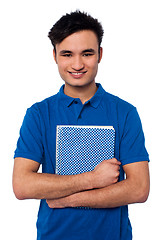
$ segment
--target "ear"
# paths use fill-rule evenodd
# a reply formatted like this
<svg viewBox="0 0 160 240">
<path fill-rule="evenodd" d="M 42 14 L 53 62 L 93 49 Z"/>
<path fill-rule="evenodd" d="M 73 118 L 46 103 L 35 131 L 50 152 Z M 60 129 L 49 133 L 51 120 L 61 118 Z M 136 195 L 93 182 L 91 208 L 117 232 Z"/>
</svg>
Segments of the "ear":
<svg viewBox="0 0 160 240">
<path fill-rule="evenodd" d="M 101 47 L 100 46 L 99 55 L 98 63 L 100 63 L 102 58 L 103 52 L 103 48 Z"/>
<path fill-rule="evenodd" d="M 53 49 L 53 56 L 56 63 L 57 65 L 56 53 L 55 49 Z"/>
</svg>

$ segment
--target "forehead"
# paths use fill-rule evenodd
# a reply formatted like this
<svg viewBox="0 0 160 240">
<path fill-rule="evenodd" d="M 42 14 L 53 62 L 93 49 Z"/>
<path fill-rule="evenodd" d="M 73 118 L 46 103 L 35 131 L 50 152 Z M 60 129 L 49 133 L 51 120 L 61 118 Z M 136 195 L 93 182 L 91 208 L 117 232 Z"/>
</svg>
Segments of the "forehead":
<svg viewBox="0 0 160 240">
<path fill-rule="evenodd" d="M 57 51 L 68 50 L 75 52 L 82 51 L 86 49 L 90 49 L 91 48 L 95 50 L 95 51 L 98 50 L 98 40 L 96 35 L 93 31 L 87 30 L 83 30 L 85 31 L 80 31 L 72 34 L 70 35 L 66 38 L 60 43 L 56 45 L 56 49 Z"/>
</svg>

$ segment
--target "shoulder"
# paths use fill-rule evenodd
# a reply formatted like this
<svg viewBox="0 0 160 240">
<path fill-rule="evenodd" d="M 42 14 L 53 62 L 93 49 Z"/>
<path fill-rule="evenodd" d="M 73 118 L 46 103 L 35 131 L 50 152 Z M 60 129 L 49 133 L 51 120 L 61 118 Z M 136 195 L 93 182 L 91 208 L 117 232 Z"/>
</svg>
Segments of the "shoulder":
<svg viewBox="0 0 160 240">
<path fill-rule="evenodd" d="M 51 115 L 54 114 L 56 105 L 57 97 L 58 94 L 56 94 L 43 100 L 39 102 L 34 103 L 34 104 L 27 108 L 27 110 L 24 118 L 24 122 L 28 122 L 30 124 L 32 122 L 36 122 L 37 125 L 44 125 L 45 121 L 46 122 L 48 123 Z"/>
<path fill-rule="evenodd" d="M 123 113 L 121 114 L 126 113 L 127 113 L 131 111 L 136 109 L 135 106 L 134 106 L 130 103 L 123 99 L 118 96 L 112 94 L 105 91 L 104 95 L 104 99 L 106 103 L 107 103 L 113 107 L 116 108 L 117 111 Z"/>
<path fill-rule="evenodd" d="M 104 103 L 106 106 L 108 108 L 113 120 L 118 124 L 118 128 L 121 136 L 122 135 L 123 135 L 124 130 L 128 125 L 128 128 L 133 128 L 137 126 L 139 127 L 141 125 L 141 121 L 139 115 L 135 106 L 119 97 L 111 94 L 107 92 L 105 92 L 104 97 Z"/>
<path fill-rule="evenodd" d="M 52 109 L 54 108 L 56 104 L 57 98 L 58 93 L 45 99 L 39 102 L 34 103 L 34 104 L 27 109 L 28 112 L 32 112 L 43 113 L 41 114 L 46 113 L 46 111 L 49 111 L 52 107 Z"/>
</svg>

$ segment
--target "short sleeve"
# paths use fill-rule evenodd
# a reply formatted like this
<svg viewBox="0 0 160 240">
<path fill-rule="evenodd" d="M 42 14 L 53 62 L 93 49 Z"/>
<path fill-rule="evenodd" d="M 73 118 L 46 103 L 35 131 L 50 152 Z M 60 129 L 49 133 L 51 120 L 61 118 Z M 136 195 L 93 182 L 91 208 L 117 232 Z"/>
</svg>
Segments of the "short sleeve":
<svg viewBox="0 0 160 240">
<path fill-rule="evenodd" d="M 147 151 L 145 147 L 145 140 L 141 122 L 140 118 L 137 111 L 135 107 L 127 113 L 127 115 L 124 126 L 123 133 L 120 143 L 120 159 L 123 165 L 135 162 L 145 161 L 149 161 L 149 157 Z"/>
<path fill-rule="evenodd" d="M 38 110 L 33 105 L 32 107 L 28 109 L 24 118 L 20 131 L 20 135 L 17 143 L 17 147 L 15 151 L 14 158 L 19 157 L 27 158 L 38 162 L 41 163 L 42 163 L 43 159 L 43 152 L 42 136 L 40 122 L 40 118 Z"/>
</svg>

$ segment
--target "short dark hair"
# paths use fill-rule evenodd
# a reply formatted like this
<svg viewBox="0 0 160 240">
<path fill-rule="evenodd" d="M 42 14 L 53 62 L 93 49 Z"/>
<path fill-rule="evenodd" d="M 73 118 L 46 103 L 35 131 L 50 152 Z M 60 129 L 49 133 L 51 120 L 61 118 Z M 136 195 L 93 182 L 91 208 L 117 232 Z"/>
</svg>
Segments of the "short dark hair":
<svg viewBox="0 0 160 240">
<path fill-rule="evenodd" d="M 74 12 L 72 12 L 63 16 L 54 24 L 49 33 L 48 36 L 55 50 L 55 48 L 56 44 L 61 43 L 65 38 L 74 33 L 80 31 L 85 30 L 89 30 L 93 31 L 96 35 L 98 40 L 99 48 L 100 50 L 100 46 L 102 41 L 103 34 L 104 32 L 101 23 L 96 19 L 95 19 L 88 14 L 78 10 Z"/>
</svg>

